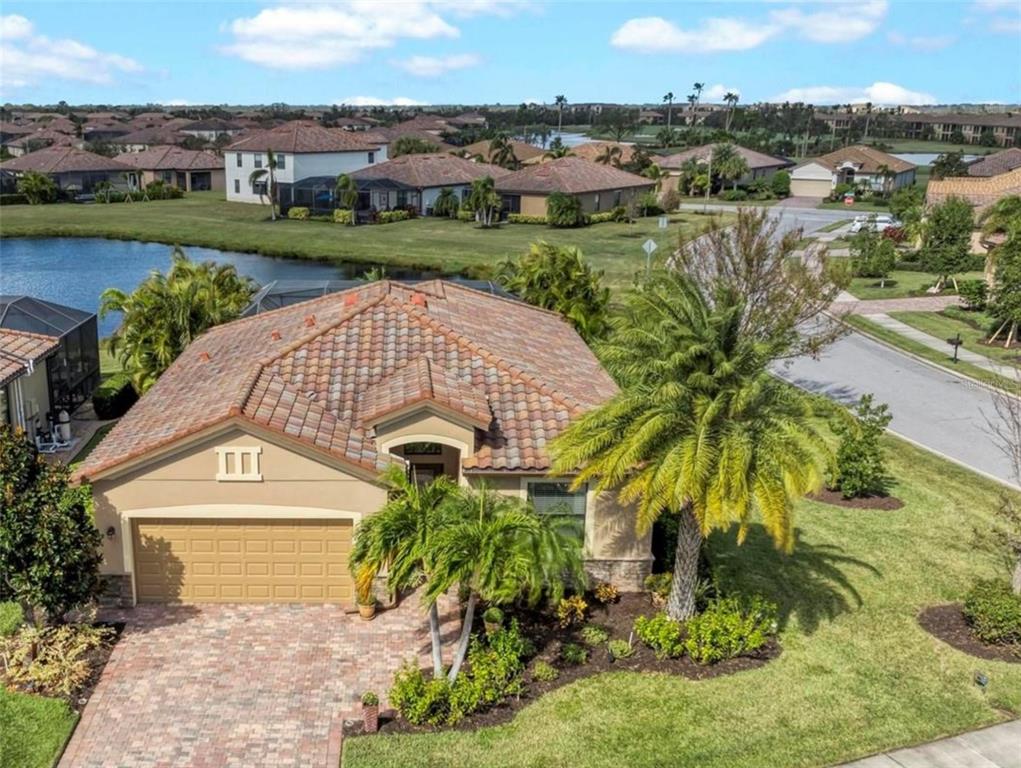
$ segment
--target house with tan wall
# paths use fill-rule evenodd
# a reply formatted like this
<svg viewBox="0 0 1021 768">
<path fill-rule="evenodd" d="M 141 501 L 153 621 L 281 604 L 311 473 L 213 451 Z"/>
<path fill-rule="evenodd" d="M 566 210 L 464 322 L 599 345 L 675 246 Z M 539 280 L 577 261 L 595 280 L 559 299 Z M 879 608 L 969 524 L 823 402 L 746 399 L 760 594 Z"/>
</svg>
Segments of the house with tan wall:
<svg viewBox="0 0 1021 768">
<path fill-rule="evenodd" d="M 359 522 L 379 510 L 387 496 L 378 476 L 395 464 L 423 482 L 443 474 L 466 486 L 482 484 L 532 502 L 539 513 L 575 516 L 589 574 L 637 590 L 651 566 L 650 537 L 636 534 L 634 514 L 610 495 L 585 487 L 573 491 L 569 477 L 550 477 L 549 442 L 574 419 L 614 395 L 616 386 L 572 327 L 554 313 L 443 280 L 407 285 L 383 280 L 221 325 L 197 338 L 86 459 L 77 476 L 91 483 L 97 525 L 104 537 L 104 573 L 121 602 L 354 602 L 349 562 L 351 543 Z"/>
<path fill-rule="evenodd" d="M 225 190 L 224 159 L 215 153 L 197 150 L 190 150 L 176 146 L 157 146 L 146 150 L 135 152 L 126 152 L 117 156 L 117 160 L 136 169 L 135 183 L 144 186 L 155 181 L 163 181 L 166 185 L 176 187 L 186 192 L 208 190 L 221 191 Z"/>
<path fill-rule="evenodd" d="M 938 204 L 951 197 L 960 197 L 974 206 L 977 215 L 1004 197 L 1021 194 L 1021 166 L 1006 173 L 985 177 L 951 177 L 930 181 L 926 193 L 926 202 L 931 205 Z"/>
</svg>

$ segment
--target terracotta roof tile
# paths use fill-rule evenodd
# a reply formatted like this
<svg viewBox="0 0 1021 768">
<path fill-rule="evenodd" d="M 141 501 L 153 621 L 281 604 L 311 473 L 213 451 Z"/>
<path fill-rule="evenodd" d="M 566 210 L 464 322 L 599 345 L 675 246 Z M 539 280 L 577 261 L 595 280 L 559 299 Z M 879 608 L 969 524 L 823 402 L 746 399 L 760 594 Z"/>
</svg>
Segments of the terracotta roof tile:
<svg viewBox="0 0 1021 768">
<path fill-rule="evenodd" d="M 243 137 L 227 147 L 227 151 L 267 151 L 291 153 L 328 153 L 354 151 L 370 151 L 379 149 L 379 145 L 357 132 L 326 128 L 316 123 L 307 121 L 292 121 L 270 129 L 257 132 Z"/>
<path fill-rule="evenodd" d="M 688 160 L 693 158 L 700 162 L 707 162 L 711 151 L 714 145 L 705 145 L 688 149 L 681 152 L 659 158 L 654 158 L 654 162 L 665 170 L 677 170 Z M 780 168 L 792 165 L 790 161 L 762 153 L 734 144 L 733 148 L 740 156 L 744 158 L 751 170 L 769 168 Z"/>
<path fill-rule="evenodd" d="M 651 189 L 654 185 L 649 179 L 616 168 L 575 157 L 564 157 L 536 165 L 531 165 L 495 180 L 497 191 L 545 195 L 556 191 L 573 194 L 638 187 L 647 187 Z"/>
<path fill-rule="evenodd" d="M 3 170 L 24 172 L 31 171 L 47 174 L 53 174 L 73 172 L 99 172 L 103 171 L 118 172 L 131 171 L 130 167 L 119 161 L 90 152 L 66 146 L 50 146 L 4 162 L 0 166 Z"/>
<path fill-rule="evenodd" d="M 383 180 L 391 181 L 417 189 L 469 184 L 474 180 L 488 176 L 496 178 L 506 175 L 510 172 L 499 166 L 476 162 L 447 154 L 409 154 L 355 171 L 352 175 L 355 179 L 362 181 Z"/>
<path fill-rule="evenodd" d="M 129 152 L 118 155 L 115 159 L 134 168 L 144 170 L 189 170 L 224 169 L 224 159 L 214 153 L 198 150 L 190 150 L 175 146 L 154 146 L 140 152 Z"/>
<path fill-rule="evenodd" d="M 1021 166 L 1021 148 L 1014 147 L 994 153 L 972 163 L 968 167 L 968 175 L 978 177 L 986 177 L 993 176 L 1008 172 Z"/>
<path fill-rule="evenodd" d="M 51 336 L 8 329 L 0 329 L 0 386 L 4 385 L 27 371 L 29 361 L 34 364 L 59 347 L 59 339 Z"/>
<path fill-rule="evenodd" d="M 930 181 L 926 191 L 926 199 L 929 204 L 938 204 L 950 197 L 959 197 L 968 201 L 980 212 L 1004 197 L 1021 194 L 1021 166 L 1011 171 L 988 177 L 954 177 Z"/>
<path fill-rule="evenodd" d="M 814 163 L 830 169 L 836 169 L 848 163 L 857 167 L 860 172 L 871 174 L 878 172 L 879 168 L 885 164 L 892 172 L 899 173 L 916 169 L 915 165 L 874 148 L 862 145 L 855 145 L 842 148 L 818 157 L 808 159 L 797 167 Z"/>
</svg>

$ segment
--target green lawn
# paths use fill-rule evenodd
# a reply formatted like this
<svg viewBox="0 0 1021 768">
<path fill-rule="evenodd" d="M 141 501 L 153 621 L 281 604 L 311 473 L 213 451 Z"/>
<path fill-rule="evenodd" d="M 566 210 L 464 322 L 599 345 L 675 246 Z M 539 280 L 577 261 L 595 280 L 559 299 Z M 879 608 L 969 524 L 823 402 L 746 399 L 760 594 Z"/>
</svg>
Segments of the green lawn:
<svg viewBox="0 0 1021 768">
<path fill-rule="evenodd" d="M 845 210 L 849 212 L 866 212 L 889 213 L 889 208 L 888 204 L 876 204 L 868 202 L 856 201 L 853 205 L 849 206 L 841 201 L 836 202 L 822 202 L 816 207 L 822 209 Z"/>
<path fill-rule="evenodd" d="M 717 196 L 711 196 L 708 201 L 709 205 L 731 206 L 735 208 L 742 207 L 770 207 L 775 205 L 780 201 L 775 199 L 771 200 L 754 200 L 750 199 L 742 201 L 730 201 L 721 199 Z M 682 204 L 700 205 L 706 202 L 705 196 L 682 196 L 680 200 Z"/>
<path fill-rule="evenodd" d="M 77 715 L 62 701 L 12 692 L 0 687 L 0 765 L 21 768 L 50 768 L 61 752 L 77 721 Z"/>
<path fill-rule="evenodd" d="M 498 229 L 482 230 L 469 223 L 431 218 L 373 226 L 349 227 L 316 221 L 268 221 L 268 207 L 223 201 L 221 193 L 192 193 L 182 199 L 144 203 L 97 205 L 4 206 L 0 236 L 60 236 L 105 237 L 207 247 L 327 261 L 338 260 L 442 270 L 451 273 L 489 275 L 501 260 L 526 252 L 529 243 L 539 240 L 580 247 L 589 262 L 606 272 L 609 283 L 622 287 L 646 263 L 642 243 L 651 236 L 663 249 L 676 243 L 679 230 L 689 235 L 705 224 L 707 219 L 694 212 L 671 214 L 672 227 L 664 232 L 657 228 L 658 217 L 648 217 L 634 224 L 605 223 L 577 229 L 552 229 L 546 226 L 505 224 Z"/>
<path fill-rule="evenodd" d="M 1019 366 L 1018 359 L 1021 353 L 1017 347 L 1006 349 L 1002 346 L 1002 335 L 1000 344 L 988 345 L 983 343 L 989 336 L 987 328 L 994 323 L 991 317 L 983 313 L 967 313 L 951 310 L 950 313 L 942 312 L 892 312 L 890 316 L 915 328 L 940 339 L 952 338 L 960 333 L 964 348 L 1003 364 Z"/>
<path fill-rule="evenodd" d="M 891 145 L 890 153 L 899 153 L 913 152 L 922 153 L 940 153 L 959 152 L 970 155 L 985 155 L 1004 149 L 1000 147 L 986 147 L 978 145 L 960 145 L 944 142 L 903 139 L 880 139 L 885 144 Z"/>
<path fill-rule="evenodd" d="M 762 593 L 781 604 L 782 656 L 761 669 L 699 682 L 665 675 L 626 673 L 605 674 L 566 686 L 525 708 L 507 725 L 470 732 L 356 738 L 345 741 L 345 768 L 382 768 L 386 766 L 586 766 L 590 768 L 693 766 L 716 768 L 821 766 L 994 723 L 1021 713 L 1021 666 L 974 659 L 934 639 L 917 626 L 916 615 L 924 606 L 960 599 L 974 577 L 993 575 L 991 559 L 971 546 L 972 527 L 987 522 L 1002 490 L 998 485 L 890 437 L 891 471 L 900 480 L 891 491 L 907 503 L 897 512 L 847 510 L 805 501 L 797 509 L 797 545 L 792 556 L 777 554 L 760 527 L 753 527 L 744 546 L 736 546 L 734 535 L 714 535 L 710 542 L 711 558 L 725 586 Z M 990 677 L 985 694 L 972 682 L 977 669 Z"/>
<path fill-rule="evenodd" d="M 927 288 L 935 283 L 936 277 L 930 273 L 918 271 L 894 270 L 885 282 L 885 287 L 880 287 L 880 281 L 875 278 L 854 278 L 849 289 L 854 296 L 861 300 L 902 298 L 913 296 L 924 296 Z M 984 274 L 979 271 L 966 273 L 958 276 L 958 280 L 981 279 Z M 946 288 L 944 292 L 953 292 L 952 284 Z"/>
</svg>

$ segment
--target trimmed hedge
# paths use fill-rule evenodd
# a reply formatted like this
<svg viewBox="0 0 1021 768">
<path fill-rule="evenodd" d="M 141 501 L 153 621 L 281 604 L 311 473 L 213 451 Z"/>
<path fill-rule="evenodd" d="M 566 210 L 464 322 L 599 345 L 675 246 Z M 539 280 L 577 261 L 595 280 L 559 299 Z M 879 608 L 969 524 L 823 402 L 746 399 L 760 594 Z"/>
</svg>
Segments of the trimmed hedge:
<svg viewBox="0 0 1021 768">
<path fill-rule="evenodd" d="M 1007 582 L 995 580 L 977 581 L 964 598 L 963 611 L 966 620 L 978 638 L 986 643 L 1008 645 L 1021 645 L 1021 596 L 1014 594 Z"/>
<path fill-rule="evenodd" d="M 377 218 L 377 222 L 380 224 L 384 224 L 407 220 L 411 218 L 410 213 L 406 210 L 394 210 L 392 211 L 383 211 L 378 213 Z"/>
<path fill-rule="evenodd" d="M 21 606 L 15 602 L 0 602 L 0 638 L 12 636 L 24 622 L 24 615 Z"/>
<path fill-rule="evenodd" d="M 517 213 L 508 214 L 507 220 L 509 223 L 520 224 L 545 225 L 549 223 L 545 216 L 540 216 Z"/>
<path fill-rule="evenodd" d="M 614 222 L 619 220 L 617 210 L 611 210 L 603 212 L 591 214 L 586 217 L 586 224 L 593 224 Z"/>
<path fill-rule="evenodd" d="M 308 207 L 296 206 L 290 208 L 287 213 L 287 218 L 294 220 L 308 220 L 310 216 L 310 211 Z"/>
<path fill-rule="evenodd" d="M 466 222 L 475 222 L 475 212 L 464 208 L 460 208 L 457 213 L 456 217 L 459 221 Z"/>
<path fill-rule="evenodd" d="M 92 398 L 93 407 L 98 418 L 103 419 L 112 419 L 122 417 L 138 399 L 138 395 L 127 374 L 122 373 L 113 375 L 101 384 L 94 392 Z"/>
<path fill-rule="evenodd" d="M 353 210 L 349 209 L 337 209 L 333 211 L 333 222 L 335 223 L 348 225 L 352 223 Z"/>
<path fill-rule="evenodd" d="M 28 204 L 29 202 L 25 195 L 18 193 L 11 193 L 7 194 L 0 194 L 0 206 L 7 205 Z"/>
</svg>

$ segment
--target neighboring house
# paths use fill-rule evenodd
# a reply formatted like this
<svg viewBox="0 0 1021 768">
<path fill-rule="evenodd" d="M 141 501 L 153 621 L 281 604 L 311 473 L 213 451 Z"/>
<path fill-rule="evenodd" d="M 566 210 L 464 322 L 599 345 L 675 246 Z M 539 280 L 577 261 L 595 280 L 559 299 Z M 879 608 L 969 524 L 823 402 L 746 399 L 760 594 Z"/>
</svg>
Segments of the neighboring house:
<svg viewBox="0 0 1021 768">
<path fill-rule="evenodd" d="M 571 491 L 569 477 L 550 478 L 549 442 L 576 418 L 615 394 L 616 386 L 572 327 L 557 314 L 441 280 L 408 285 L 383 280 L 216 327 L 196 339 L 83 462 L 76 476 L 91 483 L 97 528 L 104 533 L 102 571 L 123 602 L 330 602 L 352 605 L 355 595 L 349 560 L 355 526 L 381 508 L 388 496 L 378 477 L 389 466 L 403 466 L 421 482 L 443 475 L 464 486 L 485 483 L 495 491 L 533 501 L 539 512 L 575 517 L 589 574 L 628 590 L 638 590 L 651 565 L 650 536 L 636 534 L 633 511 L 587 486 Z"/>
<path fill-rule="evenodd" d="M 739 179 L 738 183 L 744 185 L 760 178 L 769 178 L 777 171 L 793 165 L 791 161 L 757 152 L 733 143 L 732 148 L 745 160 L 749 168 L 749 173 Z M 670 175 L 679 175 L 684 164 L 693 158 L 700 164 L 708 164 L 709 156 L 715 145 L 705 145 L 686 150 L 675 154 L 653 159 L 656 164 Z"/>
<path fill-rule="evenodd" d="M 579 144 L 570 148 L 571 153 L 577 157 L 595 163 L 599 157 L 603 156 L 608 148 L 619 148 L 621 152 L 614 161 L 620 164 L 631 163 L 636 147 L 632 144 L 608 141 L 595 141 Z"/>
<path fill-rule="evenodd" d="M 11 122 L 0 121 L 0 145 L 7 145 L 12 141 L 19 139 L 24 136 L 32 134 L 37 131 L 37 126 L 33 126 L 23 125 Z"/>
<path fill-rule="evenodd" d="M 396 126 L 394 127 L 375 127 L 363 132 L 364 139 L 387 148 L 388 157 L 394 157 L 394 144 L 402 138 L 412 138 L 433 145 L 435 152 L 452 152 L 460 149 L 445 142 L 438 135 L 429 132 Z"/>
<path fill-rule="evenodd" d="M 266 178 L 253 184 L 250 180 L 253 171 L 267 167 L 269 151 L 273 152 L 277 165 L 274 173 L 277 201 L 285 208 L 295 203 L 292 187 L 303 180 L 318 177 L 335 177 L 387 160 L 387 147 L 372 141 L 365 133 L 325 128 L 315 123 L 304 121 L 293 121 L 268 130 L 256 132 L 239 139 L 224 150 L 227 192 L 227 201 L 257 203 L 264 202 L 260 193 L 265 191 Z"/>
<path fill-rule="evenodd" d="M 931 205 L 938 204 L 950 197 L 963 198 L 975 207 L 976 213 L 980 213 L 1003 197 L 1021 195 L 1021 166 L 1005 173 L 986 177 L 951 177 L 939 180 L 930 180 L 926 192 L 926 202 Z"/>
<path fill-rule="evenodd" d="M 72 146 L 75 140 L 73 136 L 59 132 L 47 130 L 41 130 L 30 133 L 11 141 L 6 145 L 12 157 L 18 157 L 49 146 Z"/>
<path fill-rule="evenodd" d="M 180 144 L 188 137 L 175 127 L 164 125 L 159 126 L 142 128 L 112 139 L 109 143 L 124 152 L 141 152 L 157 146 L 175 145 Z"/>
<path fill-rule="evenodd" d="M 30 437 L 48 426 L 48 418 L 56 419 L 61 408 L 71 412 L 90 397 L 100 379 L 98 328 L 95 314 L 25 296 L 0 296 L 0 420 L 26 429 Z"/>
<path fill-rule="evenodd" d="M 96 122 L 87 122 L 82 125 L 81 132 L 81 139 L 86 142 L 105 142 L 122 137 L 132 132 L 132 127 L 123 123 L 108 121 L 100 121 Z"/>
<path fill-rule="evenodd" d="M 126 186 L 125 174 L 133 170 L 129 165 L 101 155 L 67 146 L 50 146 L 1 163 L 0 169 L 19 175 L 29 172 L 37 172 L 50 176 L 61 190 L 91 193 L 98 182 L 107 182 L 120 187 Z"/>
<path fill-rule="evenodd" d="M 356 171 L 352 175 L 357 182 L 360 192 L 365 192 L 367 207 L 378 210 L 413 207 L 422 215 L 431 215 L 435 200 L 443 188 L 451 188 L 461 201 L 467 198 L 473 181 L 488 176 L 495 180 L 511 172 L 502 167 L 478 162 L 447 154 L 412 154 L 402 156 Z"/>
<path fill-rule="evenodd" d="M 968 169 L 969 176 L 980 177 L 994 176 L 1011 171 L 1021 166 L 1021 148 L 1012 148 L 988 155 L 969 164 Z"/>
<path fill-rule="evenodd" d="M 159 146 L 139 152 L 130 152 L 117 156 L 117 160 L 137 170 L 136 182 L 144 186 L 154 181 L 161 180 L 166 184 L 186 191 L 225 190 L 224 159 L 214 153 L 198 150 L 190 150 L 175 146 Z"/>
<path fill-rule="evenodd" d="M 184 134 L 198 138 L 208 142 L 214 142 L 222 136 L 232 137 L 242 131 L 242 126 L 217 118 L 209 118 L 209 119 L 191 122 L 180 126 L 178 130 Z"/>
<path fill-rule="evenodd" d="M 640 110 L 638 120 L 639 124 L 657 125 L 665 124 L 666 120 L 664 113 L 654 110 Z"/>
<path fill-rule="evenodd" d="M 838 184 L 865 185 L 875 191 L 892 191 L 914 183 L 916 166 L 899 158 L 868 146 L 854 145 L 806 161 L 796 166 L 791 172 L 791 196 L 820 198 L 828 196 Z M 884 176 L 884 169 L 891 174 L 888 178 Z"/>
<path fill-rule="evenodd" d="M 545 151 L 543 149 L 519 140 L 513 140 L 508 141 L 518 161 L 522 164 L 529 164 L 542 161 Z M 492 158 L 491 140 L 482 140 L 462 147 L 452 149 L 456 153 L 469 158 L 476 157 L 481 157 L 484 162 L 490 162 Z"/>
<path fill-rule="evenodd" d="M 591 213 L 608 210 L 621 205 L 627 206 L 641 194 L 653 190 L 655 185 L 647 178 L 626 172 L 609 165 L 605 165 L 574 157 L 564 157 L 539 164 L 528 166 L 496 180 L 496 189 L 503 197 L 503 213 L 518 213 L 545 217 L 547 197 L 555 191 L 580 197 L 584 213 Z"/>
<path fill-rule="evenodd" d="M 980 144 L 988 134 L 997 145 L 1007 147 L 1015 144 L 1021 132 L 1021 114 L 1004 113 L 1000 114 L 966 114 L 915 113 L 899 115 L 895 117 L 905 138 L 920 139 L 948 142 L 953 140 L 954 134 L 960 132 L 966 144 Z"/>
</svg>

